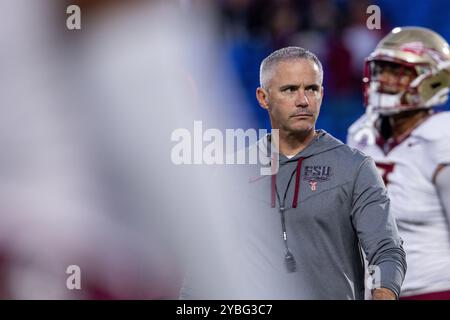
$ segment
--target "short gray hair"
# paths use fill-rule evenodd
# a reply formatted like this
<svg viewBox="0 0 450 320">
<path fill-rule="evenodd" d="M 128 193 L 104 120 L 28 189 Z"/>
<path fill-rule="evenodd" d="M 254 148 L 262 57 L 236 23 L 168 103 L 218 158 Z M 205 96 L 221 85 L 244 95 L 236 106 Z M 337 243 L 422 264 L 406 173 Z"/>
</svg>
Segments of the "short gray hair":
<svg viewBox="0 0 450 320">
<path fill-rule="evenodd" d="M 277 64 L 282 61 L 298 59 L 303 59 L 310 60 L 318 66 L 320 73 L 320 81 L 322 84 L 323 78 L 323 69 L 322 65 L 320 61 L 315 54 L 303 48 L 299 47 L 290 46 L 275 51 L 268 56 L 261 62 L 260 69 L 260 86 L 263 88 L 267 88 L 270 77 L 269 78 L 270 73 Z"/>
</svg>

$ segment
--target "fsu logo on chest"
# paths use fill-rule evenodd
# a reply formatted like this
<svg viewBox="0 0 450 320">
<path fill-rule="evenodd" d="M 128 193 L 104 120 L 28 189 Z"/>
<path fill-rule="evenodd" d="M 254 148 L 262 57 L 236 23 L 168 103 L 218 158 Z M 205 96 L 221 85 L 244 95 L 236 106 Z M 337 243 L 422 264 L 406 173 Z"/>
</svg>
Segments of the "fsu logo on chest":
<svg viewBox="0 0 450 320">
<path fill-rule="evenodd" d="M 304 180 L 308 181 L 309 186 L 311 190 L 312 191 L 316 191 L 318 188 L 318 184 L 319 182 L 323 182 L 329 180 L 331 175 L 331 167 L 329 166 L 305 166 L 304 171 Z"/>
</svg>

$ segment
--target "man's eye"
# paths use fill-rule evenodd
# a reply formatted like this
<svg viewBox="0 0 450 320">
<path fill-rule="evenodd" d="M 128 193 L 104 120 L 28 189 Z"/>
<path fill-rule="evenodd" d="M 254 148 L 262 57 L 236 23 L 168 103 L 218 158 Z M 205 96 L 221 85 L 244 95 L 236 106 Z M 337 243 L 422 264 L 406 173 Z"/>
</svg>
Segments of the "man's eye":
<svg viewBox="0 0 450 320">
<path fill-rule="evenodd" d="M 283 88 L 283 92 L 291 93 L 297 90 L 296 89 L 295 87 L 289 87 L 284 89 Z"/>
<path fill-rule="evenodd" d="M 318 88 L 316 87 L 311 87 L 307 88 L 307 91 L 313 92 L 317 92 L 318 90 Z"/>
</svg>

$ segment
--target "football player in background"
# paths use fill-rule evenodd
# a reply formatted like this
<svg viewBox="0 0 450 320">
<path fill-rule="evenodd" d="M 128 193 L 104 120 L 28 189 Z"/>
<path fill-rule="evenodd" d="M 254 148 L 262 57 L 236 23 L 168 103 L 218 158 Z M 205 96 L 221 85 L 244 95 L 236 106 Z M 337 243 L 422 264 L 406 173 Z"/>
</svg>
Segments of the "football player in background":
<svg viewBox="0 0 450 320">
<path fill-rule="evenodd" d="M 347 143 L 357 148 L 374 158 L 386 185 L 391 199 L 391 210 L 397 220 L 400 235 L 404 240 L 408 269 L 402 289 L 402 299 L 450 299 L 450 225 L 450 112 L 435 112 L 432 107 L 444 104 L 448 98 L 450 79 L 450 55 L 448 42 L 434 31 L 419 27 L 403 27 L 394 29 L 384 37 L 366 60 L 365 73 L 363 81 L 366 109 L 366 113 L 349 128 Z"/>
</svg>

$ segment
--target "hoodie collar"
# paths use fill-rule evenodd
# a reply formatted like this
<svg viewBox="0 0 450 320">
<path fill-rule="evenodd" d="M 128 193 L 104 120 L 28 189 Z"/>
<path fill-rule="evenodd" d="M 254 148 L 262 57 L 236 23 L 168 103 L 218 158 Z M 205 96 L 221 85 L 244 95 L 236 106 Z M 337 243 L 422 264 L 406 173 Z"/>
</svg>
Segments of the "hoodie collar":
<svg viewBox="0 0 450 320">
<path fill-rule="evenodd" d="M 284 154 L 279 154 L 280 165 L 291 162 L 296 162 L 300 158 L 307 158 L 311 156 L 319 154 L 338 147 L 344 145 L 341 141 L 335 138 L 322 129 L 318 129 L 320 130 L 316 130 L 316 137 L 311 141 L 309 145 L 290 159 L 283 155 Z M 271 154 L 271 134 L 267 134 L 262 138 L 258 142 L 259 152 L 261 153 L 260 156 L 266 158 L 270 158 Z"/>
</svg>

